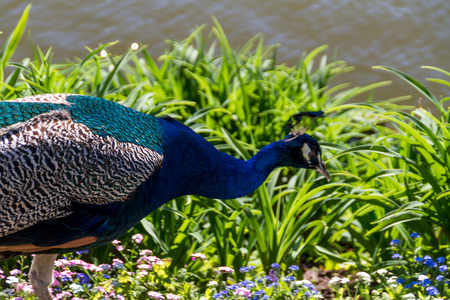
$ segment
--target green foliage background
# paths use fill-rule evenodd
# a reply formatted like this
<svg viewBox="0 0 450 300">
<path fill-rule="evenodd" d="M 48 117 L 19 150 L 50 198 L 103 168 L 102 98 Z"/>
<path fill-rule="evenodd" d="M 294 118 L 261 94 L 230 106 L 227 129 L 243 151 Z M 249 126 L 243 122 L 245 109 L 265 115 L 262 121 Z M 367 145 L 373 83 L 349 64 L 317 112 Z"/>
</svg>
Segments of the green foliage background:
<svg viewBox="0 0 450 300">
<path fill-rule="evenodd" d="M 439 250 L 449 244 L 450 215 L 449 112 L 444 106 L 449 97 L 438 99 L 421 83 L 400 71 L 387 67 L 377 67 L 397 75 L 418 91 L 437 108 L 437 114 L 396 104 L 405 98 L 373 101 L 370 90 L 387 86 L 390 82 L 381 82 L 362 87 L 352 87 L 346 84 L 329 87 L 333 78 L 351 70 L 344 62 L 329 58 L 323 46 L 301 56 L 296 66 L 290 67 L 276 62 L 276 45 L 265 46 L 263 37 L 256 36 L 240 49 L 232 49 L 219 23 L 215 20 L 212 28 L 199 27 L 183 41 L 168 41 L 164 55 L 157 59 L 151 56 L 142 45 L 136 52 L 131 50 L 120 56 L 100 56 L 112 43 L 89 49 L 87 57 L 64 63 L 53 64 L 51 48 L 46 52 L 29 40 L 35 56 L 14 62 L 12 57 L 24 32 L 29 10 L 28 6 L 15 29 L 3 43 L 0 53 L 0 99 L 7 100 L 41 93 L 75 93 L 102 97 L 157 116 L 170 115 L 189 126 L 206 138 L 220 150 L 242 159 L 248 159 L 263 146 L 284 136 L 287 119 L 298 111 L 323 110 L 327 114 L 307 131 L 322 143 L 324 159 L 332 178 L 330 183 L 313 171 L 282 168 L 274 171 L 265 183 L 251 195 L 227 201 L 190 196 L 175 199 L 146 218 L 125 237 L 126 242 L 136 231 L 147 234 L 144 243 L 160 257 L 172 258 L 171 271 L 176 272 L 183 268 L 191 253 L 202 252 L 211 257 L 214 264 L 238 268 L 258 261 L 268 270 L 272 262 L 280 263 L 282 268 L 309 259 L 322 263 L 327 268 L 338 268 L 338 263 L 347 262 L 351 266 L 371 270 L 391 264 L 389 253 L 385 252 L 391 239 L 409 235 L 412 230 L 424 237 L 424 244 Z M 110 245 L 91 250 L 90 259 L 96 262 L 105 261 L 113 250 Z M 450 76 L 448 72 L 437 68 L 425 67 L 444 76 Z M 450 86 L 449 80 L 430 79 L 443 85 Z"/>
</svg>

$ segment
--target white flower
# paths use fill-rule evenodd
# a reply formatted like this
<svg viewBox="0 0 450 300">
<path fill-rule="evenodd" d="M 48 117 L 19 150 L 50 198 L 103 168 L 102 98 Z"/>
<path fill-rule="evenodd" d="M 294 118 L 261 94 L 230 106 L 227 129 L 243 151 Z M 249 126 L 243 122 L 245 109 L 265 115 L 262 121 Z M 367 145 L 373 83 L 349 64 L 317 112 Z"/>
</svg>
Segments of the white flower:
<svg viewBox="0 0 450 300">
<path fill-rule="evenodd" d="M 351 279 L 346 278 L 342 278 L 341 280 L 341 284 L 346 284 L 351 281 L 349 280 Z"/>
<path fill-rule="evenodd" d="M 294 283 L 298 286 L 301 286 L 309 284 L 311 284 L 313 283 L 308 280 L 304 279 L 305 280 L 296 281 L 296 283 Z"/>
<path fill-rule="evenodd" d="M 414 300 L 416 299 L 415 295 L 413 293 L 410 293 L 403 295 L 402 298 L 406 299 L 410 300 L 408 299 Z"/>
<path fill-rule="evenodd" d="M 209 287 L 215 287 L 219 286 L 219 283 L 218 282 L 214 280 L 210 280 L 207 285 Z"/>
<path fill-rule="evenodd" d="M 419 275 L 418 278 L 419 281 L 423 281 L 429 278 L 428 277 L 427 275 Z"/>
<path fill-rule="evenodd" d="M 74 283 L 73 283 L 69 285 L 69 288 L 72 289 L 73 293 L 83 292 L 81 291 L 83 291 L 83 287 L 81 285 Z"/>
<path fill-rule="evenodd" d="M 6 279 L 6 283 L 9 284 L 14 284 L 19 282 L 19 281 L 18 277 L 14 276 L 8 276 Z"/>
<path fill-rule="evenodd" d="M 330 285 L 337 285 L 341 283 L 341 278 L 337 277 L 332 277 L 329 282 Z"/>
<path fill-rule="evenodd" d="M 361 282 L 364 284 L 368 284 L 372 282 L 371 276 L 368 273 L 364 272 L 358 272 L 356 275 L 360 277 Z"/>
<path fill-rule="evenodd" d="M 387 281 L 388 284 L 396 284 L 397 282 L 397 278 L 399 277 L 393 276 L 387 279 Z"/>
<path fill-rule="evenodd" d="M 365 272 L 358 272 L 356 275 L 362 278 L 371 278 L 369 274 Z"/>
<path fill-rule="evenodd" d="M 321 299 L 324 297 L 322 295 L 318 294 L 314 294 L 313 297 L 315 299 Z"/>
<path fill-rule="evenodd" d="M 379 275 L 383 275 L 389 272 L 385 269 L 380 269 L 376 271 Z"/>
<path fill-rule="evenodd" d="M 380 294 L 377 290 L 373 290 L 371 291 L 372 295 L 380 295 Z"/>
</svg>

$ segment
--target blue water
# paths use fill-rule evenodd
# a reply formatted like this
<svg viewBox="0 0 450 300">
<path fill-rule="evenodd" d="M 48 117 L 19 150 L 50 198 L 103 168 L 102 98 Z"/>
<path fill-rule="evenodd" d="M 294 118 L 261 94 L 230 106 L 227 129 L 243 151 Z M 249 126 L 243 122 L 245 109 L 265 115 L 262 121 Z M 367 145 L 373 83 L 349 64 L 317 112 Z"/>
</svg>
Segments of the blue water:
<svg viewBox="0 0 450 300">
<path fill-rule="evenodd" d="M 117 54 L 122 53 L 133 41 L 148 45 L 152 55 L 156 57 L 162 54 L 165 39 L 184 39 L 197 25 L 212 24 L 211 15 L 215 15 L 223 27 L 232 45 L 236 47 L 240 46 L 257 33 L 263 33 L 267 44 L 281 43 L 278 53 L 278 62 L 285 62 L 290 65 L 295 64 L 302 52 L 326 44 L 330 45 L 329 55 L 336 53 L 336 57 L 355 67 L 355 71 L 339 80 L 349 81 L 356 85 L 363 85 L 382 80 L 393 79 L 392 75 L 370 68 L 374 65 L 388 65 L 402 70 L 422 80 L 438 74 L 419 68 L 423 65 L 431 65 L 450 70 L 450 1 L 440 0 L 403 0 L 379 1 L 323 0 L 312 1 L 304 0 L 265 1 L 259 0 L 240 1 L 236 0 L 219 0 L 215 1 L 199 0 L 156 1 L 130 0 L 70 1 L 46 0 L 35 3 L 31 11 L 28 27 L 31 31 L 34 41 L 45 50 L 53 46 L 54 61 L 62 61 L 66 58 L 83 57 L 87 54 L 84 46 L 95 47 L 100 43 L 120 40 L 120 44 L 111 50 Z M 1 43 L 15 25 L 27 2 L 12 0 L 3 0 L 0 5 L 0 31 L 5 32 L 0 37 Z M 389 98 L 413 92 L 405 85 L 397 84 L 376 92 L 378 98 Z M 32 54 L 26 40 L 14 56 L 15 61 Z M 448 91 L 435 84 L 428 84 L 437 95 L 449 95 Z M 411 103 L 416 104 L 419 96 L 415 93 Z"/>
</svg>

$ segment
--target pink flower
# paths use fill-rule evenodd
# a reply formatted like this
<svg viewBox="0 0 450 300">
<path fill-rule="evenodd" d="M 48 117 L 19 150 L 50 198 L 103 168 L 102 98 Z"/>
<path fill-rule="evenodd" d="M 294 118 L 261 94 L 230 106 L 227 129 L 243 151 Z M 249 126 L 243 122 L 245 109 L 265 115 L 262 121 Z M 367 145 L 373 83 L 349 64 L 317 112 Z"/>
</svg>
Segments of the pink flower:
<svg viewBox="0 0 450 300">
<path fill-rule="evenodd" d="M 121 251 L 125 250 L 123 249 L 125 248 L 121 245 L 117 245 L 116 248 L 116 250 Z"/>
<path fill-rule="evenodd" d="M 148 249 L 143 249 L 145 250 L 141 250 L 139 254 L 141 256 L 149 255 L 153 253 L 152 251 Z"/>
<path fill-rule="evenodd" d="M 218 267 L 219 271 L 223 272 L 224 273 L 232 273 L 235 271 L 231 268 L 226 266 L 221 266 L 223 267 Z"/>
<path fill-rule="evenodd" d="M 150 266 L 153 266 L 154 264 L 158 265 L 162 265 L 164 264 L 162 260 L 155 256 L 143 256 L 137 260 L 137 261 L 138 264 L 142 264 L 142 262 L 146 262 L 150 264 Z"/>
<path fill-rule="evenodd" d="M 142 278 L 148 275 L 149 273 L 145 270 L 140 270 L 137 274 L 138 277 L 141 278 Z"/>
<path fill-rule="evenodd" d="M 63 277 L 72 278 L 72 275 L 76 274 L 76 272 L 73 272 L 69 270 L 65 270 L 65 271 L 60 272 L 61 279 Z"/>
<path fill-rule="evenodd" d="M 105 294 L 105 298 L 115 297 L 115 291 L 114 290 L 110 292 L 106 295 Z"/>
<path fill-rule="evenodd" d="M 103 268 L 99 266 L 97 266 L 93 264 L 89 264 L 85 269 L 86 269 L 93 272 L 102 272 L 103 270 Z"/>
<path fill-rule="evenodd" d="M 23 289 L 24 292 L 32 293 L 33 292 L 33 288 L 31 284 L 29 284 L 25 283 Z"/>
<path fill-rule="evenodd" d="M 73 259 L 69 261 L 70 266 L 82 266 L 87 263 L 80 259 Z"/>
<path fill-rule="evenodd" d="M 150 298 L 159 299 L 164 299 L 164 296 L 161 294 L 157 292 L 151 291 L 149 293 L 148 291 L 148 295 Z"/>
<path fill-rule="evenodd" d="M 112 244 L 117 245 L 121 244 L 121 241 L 117 240 L 115 240 L 111 242 Z"/>
<path fill-rule="evenodd" d="M 205 254 L 201 253 L 195 253 L 191 254 L 191 257 L 194 262 L 197 259 L 201 259 L 206 260 L 207 258 Z"/>
<path fill-rule="evenodd" d="M 151 266 L 147 264 L 141 264 L 136 266 L 138 267 L 136 268 L 140 269 L 144 269 L 149 270 L 147 269 L 152 269 L 152 266 Z"/>
<path fill-rule="evenodd" d="M 61 285 L 60 281 L 59 281 L 55 278 L 53 278 L 52 286 L 56 286 L 54 287 L 59 286 Z"/>
<path fill-rule="evenodd" d="M 234 292 L 234 295 L 243 296 L 247 298 L 250 298 L 251 297 L 251 293 L 249 289 L 242 287 L 237 288 Z"/>
<path fill-rule="evenodd" d="M 10 271 L 10 275 L 15 276 L 22 274 L 21 273 L 21 271 L 17 269 L 14 269 Z"/>
<path fill-rule="evenodd" d="M 61 293 L 56 294 L 56 296 L 52 299 L 60 300 L 58 299 L 63 299 L 63 298 L 72 296 L 72 293 L 68 291 L 64 291 Z"/>
<path fill-rule="evenodd" d="M 119 269 L 123 268 L 124 264 L 123 261 L 117 258 L 114 258 L 113 261 L 112 267 L 115 268 Z"/>
<path fill-rule="evenodd" d="M 59 267 L 64 267 L 69 264 L 69 261 L 66 259 L 59 259 L 54 262 L 54 266 Z"/>
<path fill-rule="evenodd" d="M 171 293 L 167 293 L 169 294 L 166 294 L 166 298 L 170 300 L 177 300 L 182 299 L 181 297 Z"/>
<path fill-rule="evenodd" d="M 132 238 L 133 241 L 139 244 L 142 243 L 143 239 L 143 235 L 138 233 L 138 234 L 133 235 Z"/>
</svg>

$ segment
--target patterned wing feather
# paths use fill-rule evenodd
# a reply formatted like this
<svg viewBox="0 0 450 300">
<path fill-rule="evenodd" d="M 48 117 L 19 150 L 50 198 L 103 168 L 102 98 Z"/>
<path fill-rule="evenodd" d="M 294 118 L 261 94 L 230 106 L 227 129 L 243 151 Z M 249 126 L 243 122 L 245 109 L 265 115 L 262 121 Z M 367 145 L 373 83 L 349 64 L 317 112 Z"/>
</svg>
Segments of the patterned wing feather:
<svg viewBox="0 0 450 300">
<path fill-rule="evenodd" d="M 105 130 L 97 128 L 107 114 L 108 101 L 96 98 L 66 95 L 54 95 L 47 98 L 43 97 L 24 98 L 13 102 L 0 102 L 0 125 L 5 126 L 0 131 L 0 212 L 0 245 L 23 244 L 29 242 L 48 245 L 84 237 L 103 226 L 108 218 L 108 213 L 112 214 L 124 203 L 131 199 L 134 191 L 160 167 L 163 157 L 158 145 L 159 132 L 144 132 L 140 143 L 126 141 L 126 125 L 132 131 L 134 121 L 132 112 L 122 109 L 120 105 L 114 104 Z M 92 100 L 96 105 L 81 105 L 80 101 Z M 99 206 L 102 210 L 83 209 L 83 207 Z M 136 112 L 140 123 L 146 118 Z M 52 242 L 48 237 L 52 235 L 56 238 Z M 114 121 L 118 124 L 117 128 L 113 128 Z M 83 110 L 88 112 L 82 118 Z M 68 97 L 79 97 L 74 100 Z M 65 226 L 56 228 L 58 224 Z"/>
</svg>

